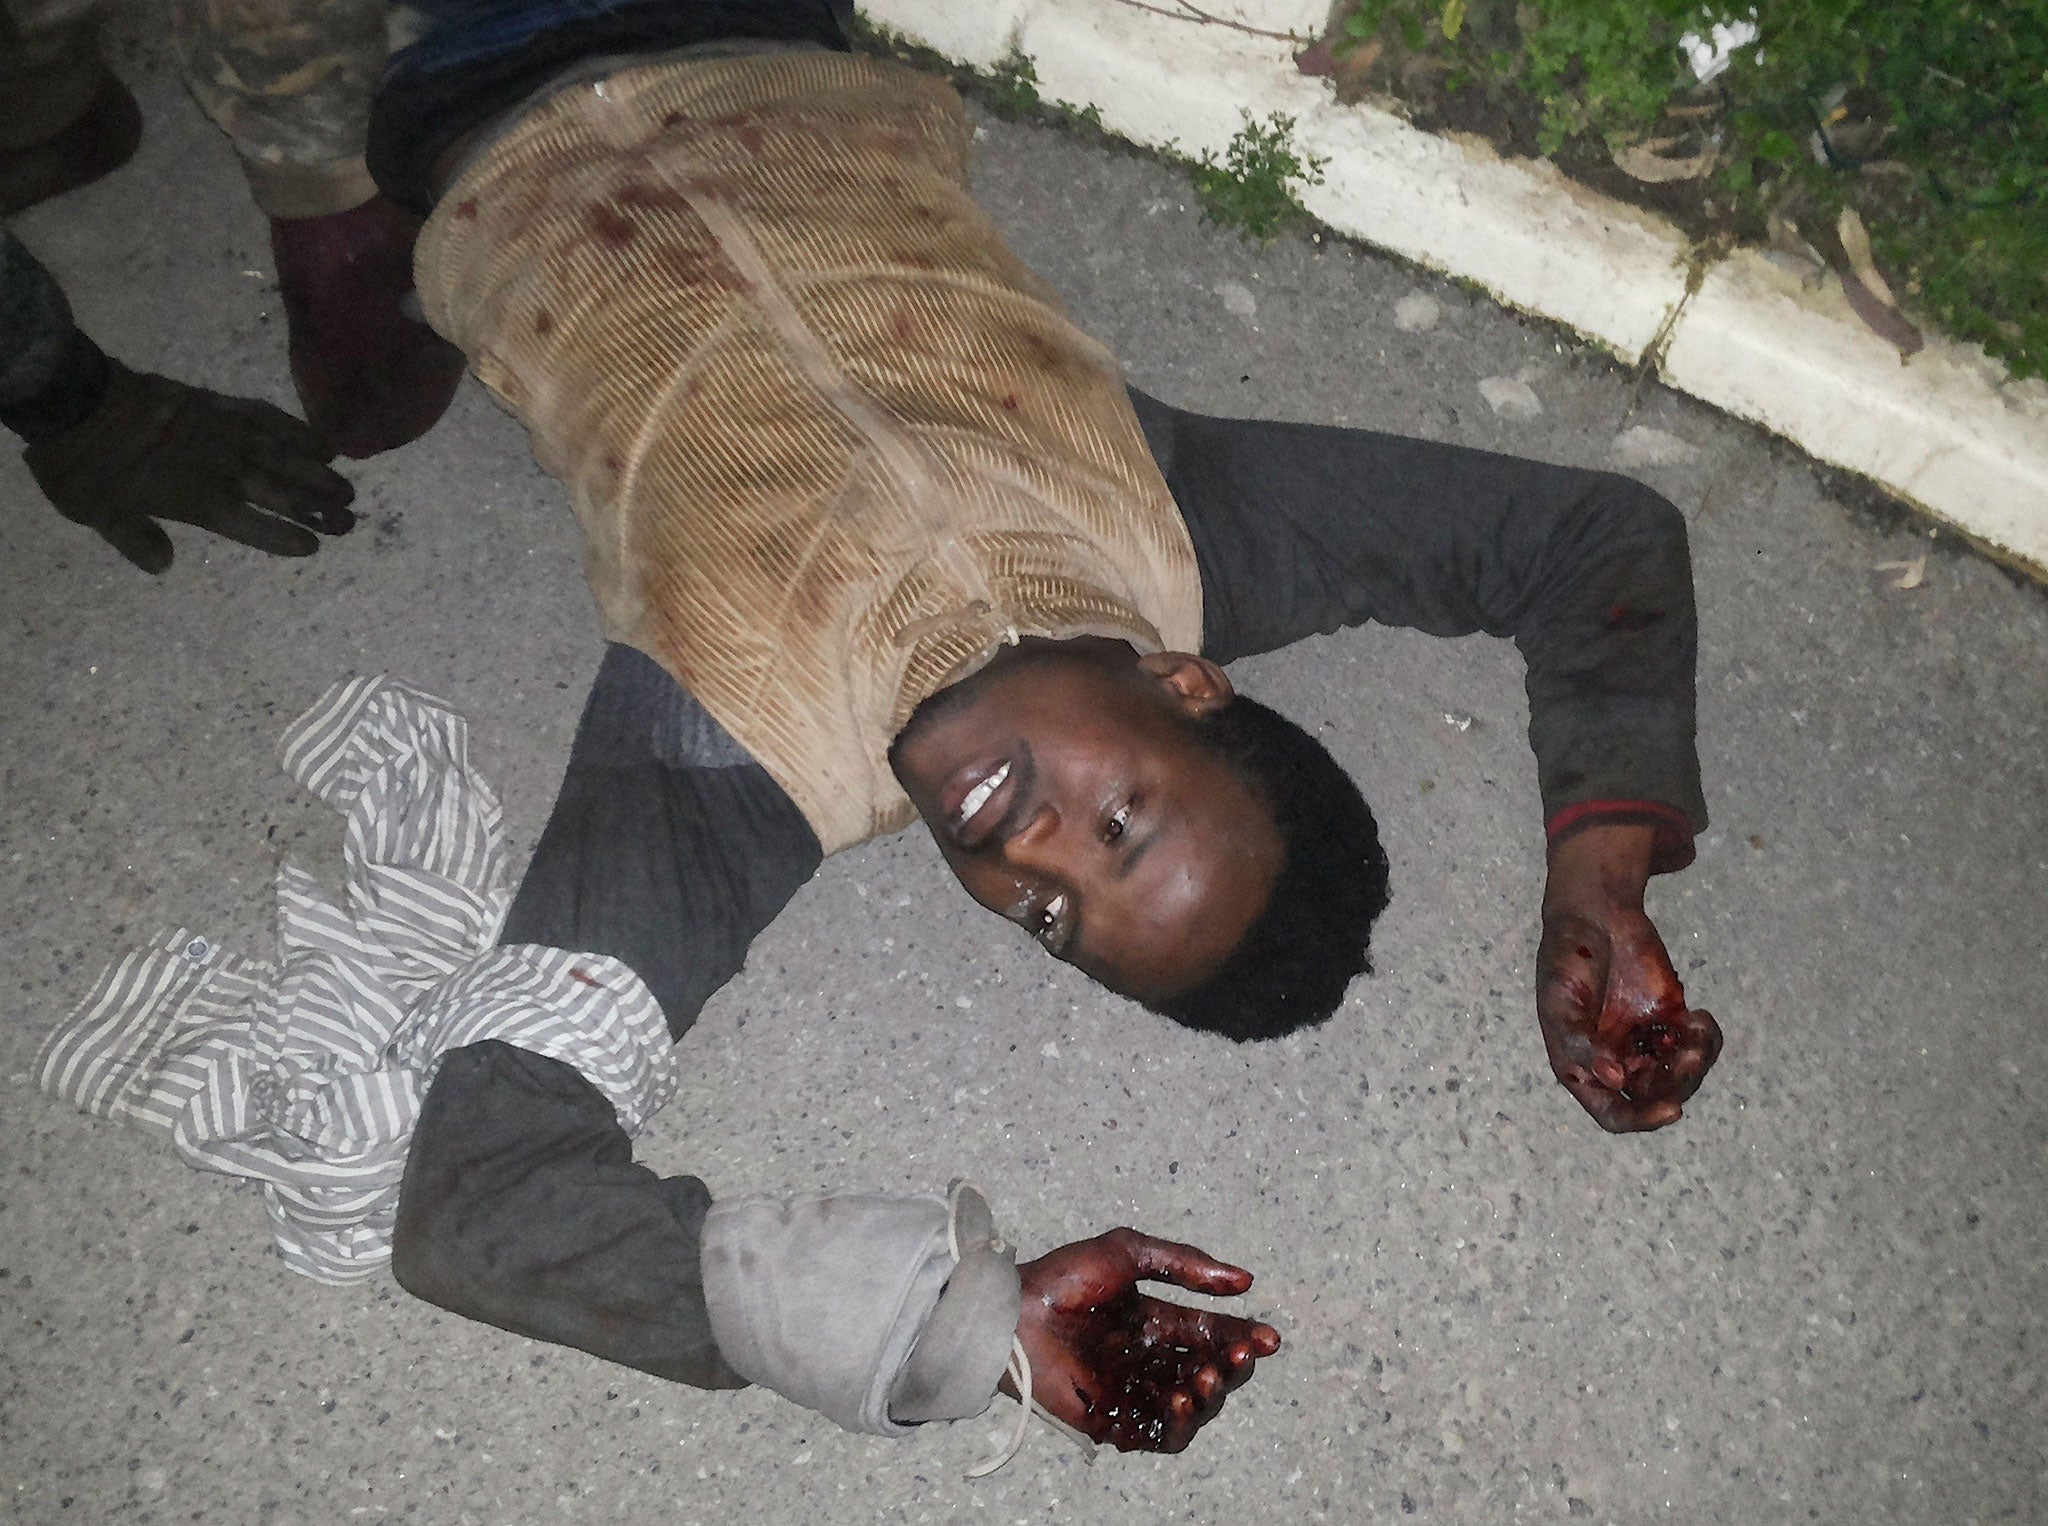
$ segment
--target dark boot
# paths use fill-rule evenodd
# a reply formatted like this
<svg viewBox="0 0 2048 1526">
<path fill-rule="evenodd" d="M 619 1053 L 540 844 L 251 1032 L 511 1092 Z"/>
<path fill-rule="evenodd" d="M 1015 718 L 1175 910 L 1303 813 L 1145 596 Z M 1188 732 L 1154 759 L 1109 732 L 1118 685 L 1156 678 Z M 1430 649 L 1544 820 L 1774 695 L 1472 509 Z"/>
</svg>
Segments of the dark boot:
<svg viewBox="0 0 2048 1526">
<path fill-rule="evenodd" d="M 134 97 L 112 73 L 102 70 L 104 80 L 84 113 L 54 135 L 22 147 L 0 150 L 0 215 L 10 215 L 65 192 L 96 181 L 126 163 L 135 152 L 142 134 L 142 117 Z"/>
<path fill-rule="evenodd" d="M 419 222 L 379 195 L 350 211 L 312 218 L 272 220 L 272 248 L 288 324 L 290 367 L 307 420 L 343 455 L 359 459 L 390 450 L 422 436 L 445 413 L 466 364 L 461 351 L 400 310 L 413 285 L 411 259 Z"/>
</svg>

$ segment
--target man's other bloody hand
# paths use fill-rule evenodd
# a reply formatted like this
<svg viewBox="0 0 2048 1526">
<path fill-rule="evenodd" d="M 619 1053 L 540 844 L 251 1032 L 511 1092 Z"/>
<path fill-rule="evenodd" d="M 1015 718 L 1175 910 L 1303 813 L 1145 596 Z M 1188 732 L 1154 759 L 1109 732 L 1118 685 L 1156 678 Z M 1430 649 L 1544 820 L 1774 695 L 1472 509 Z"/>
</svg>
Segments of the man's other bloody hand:
<svg viewBox="0 0 2048 1526">
<path fill-rule="evenodd" d="M 1228 1394 L 1251 1377 L 1258 1359 L 1277 1352 L 1281 1337 L 1271 1325 L 1161 1300 L 1137 1292 L 1140 1281 L 1164 1281 L 1193 1291 L 1222 1296 L 1241 1294 L 1252 1284 L 1251 1273 L 1215 1260 L 1198 1249 L 1122 1228 L 1063 1247 L 1020 1267 L 1023 1297 L 1017 1333 L 1031 1362 L 1033 1397 L 1047 1412 L 1098 1442 L 1123 1450 L 1182 1451 L 1200 1428 L 1219 1412 Z"/>
<path fill-rule="evenodd" d="M 1692 1010 L 1657 929 L 1642 908 L 1653 833 L 1647 827 L 1595 825 L 1552 847 L 1537 970 L 1538 1015 L 1553 1073 L 1601 1127 L 1613 1133 L 1658 1129 L 1676 1120 L 1721 1052 L 1722 1032 L 1709 1012 Z"/>
</svg>

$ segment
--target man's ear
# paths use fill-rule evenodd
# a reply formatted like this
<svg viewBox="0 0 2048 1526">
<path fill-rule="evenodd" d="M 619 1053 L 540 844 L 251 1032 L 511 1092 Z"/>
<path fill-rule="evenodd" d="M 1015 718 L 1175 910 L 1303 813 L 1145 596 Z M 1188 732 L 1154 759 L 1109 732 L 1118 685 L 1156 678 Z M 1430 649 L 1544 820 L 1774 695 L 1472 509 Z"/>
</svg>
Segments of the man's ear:
<svg viewBox="0 0 2048 1526">
<path fill-rule="evenodd" d="M 1192 720 L 1204 717 L 1229 704 L 1235 696 L 1234 688 L 1221 667 L 1208 659 L 1193 654 L 1169 651 L 1146 654 L 1139 659 L 1138 668 L 1167 690 L 1176 708 Z"/>
</svg>

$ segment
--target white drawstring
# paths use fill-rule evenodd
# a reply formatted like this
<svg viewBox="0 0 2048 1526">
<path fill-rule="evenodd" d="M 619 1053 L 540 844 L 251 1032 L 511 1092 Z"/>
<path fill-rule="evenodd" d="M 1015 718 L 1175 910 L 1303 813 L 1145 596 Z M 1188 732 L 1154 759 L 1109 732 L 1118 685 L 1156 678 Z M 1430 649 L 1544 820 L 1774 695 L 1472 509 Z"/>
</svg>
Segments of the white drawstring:
<svg viewBox="0 0 2048 1526">
<path fill-rule="evenodd" d="M 1030 1362 L 1021 1339 L 1013 1335 L 1010 1355 L 1004 1372 L 1012 1381 L 1021 1403 L 1016 1426 L 1006 1445 L 994 1457 L 967 1471 L 966 1478 L 976 1479 L 990 1475 L 1010 1462 L 1022 1447 L 1034 1405 Z M 949 1192 L 948 1241 L 949 1252 L 956 1266 L 962 1256 L 958 1236 L 958 1215 L 963 1192 L 972 1190 L 986 1200 L 986 1194 L 973 1182 L 961 1179 L 954 1182 Z M 999 1252 L 1003 1247 L 998 1239 L 993 1245 Z"/>
<path fill-rule="evenodd" d="M 1095 1460 L 1093 1439 L 1049 1412 L 1035 1400 L 1031 1364 L 1021 1338 L 1013 1336 L 1010 1356 L 1005 1370 L 1021 1403 L 1014 1430 L 1000 1452 L 964 1475 L 973 1480 L 991 1475 L 1009 1463 L 1022 1448 L 1032 1415 L 1084 1447 L 1084 1460 L 1091 1465 Z M 949 1194 L 948 1247 L 956 1266 L 960 1259 L 957 1219 L 962 1192 L 971 1189 L 986 1200 L 986 1194 L 973 1182 L 962 1179 L 955 1182 Z M 999 1238 L 990 1243 L 999 1253 L 1007 1248 Z"/>
<path fill-rule="evenodd" d="M 1029 1360 L 1021 1339 L 1013 1336 L 1011 1352 L 1006 1371 L 1016 1389 L 1020 1403 L 1016 1424 L 1005 1446 L 990 1459 L 968 1470 L 965 1476 L 970 1479 L 978 1479 L 992 1474 L 1008 1464 L 1022 1448 L 1033 1411 L 1038 1408 L 1033 1397 L 1031 1370 Z"/>
</svg>

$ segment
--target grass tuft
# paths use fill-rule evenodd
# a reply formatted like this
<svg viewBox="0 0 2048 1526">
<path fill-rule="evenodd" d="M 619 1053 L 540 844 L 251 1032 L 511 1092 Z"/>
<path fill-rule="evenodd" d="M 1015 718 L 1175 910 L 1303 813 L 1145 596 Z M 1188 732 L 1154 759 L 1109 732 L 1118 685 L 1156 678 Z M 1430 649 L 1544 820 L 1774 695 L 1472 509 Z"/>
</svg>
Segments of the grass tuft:
<svg viewBox="0 0 2048 1526">
<path fill-rule="evenodd" d="M 1205 219 L 1266 242 L 1308 218 L 1297 197 L 1296 186 L 1321 184 L 1327 160 L 1298 152 L 1293 143 L 1294 118 L 1276 113 L 1261 123 L 1247 114 L 1243 128 L 1234 136 L 1221 159 L 1207 152 L 1186 166 Z"/>
</svg>

